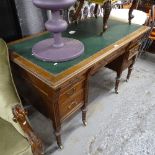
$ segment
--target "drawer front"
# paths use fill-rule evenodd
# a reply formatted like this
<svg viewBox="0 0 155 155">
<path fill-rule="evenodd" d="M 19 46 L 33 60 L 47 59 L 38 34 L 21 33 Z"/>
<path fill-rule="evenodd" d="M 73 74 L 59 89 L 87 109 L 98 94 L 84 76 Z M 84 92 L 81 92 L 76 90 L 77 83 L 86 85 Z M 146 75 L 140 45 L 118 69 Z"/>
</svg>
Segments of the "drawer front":
<svg viewBox="0 0 155 155">
<path fill-rule="evenodd" d="M 82 107 L 82 106 L 84 102 L 84 91 L 82 90 L 79 92 L 77 92 L 79 93 L 71 97 L 67 100 L 64 102 L 59 102 L 60 114 L 61 121 L 62 121 L 68 117 L 75 111 L 81 107 Z"/>
<path fill-rule="evenodd" d="M 120 56 L 124 53 L 125 53 L 126 49 L 125 47 L 122 48 L 114 52 L 106 57 L 105 60 L 107 63 L 107 64 L 111 62 Z"/>
<path fill-rule="evenodd" d="M 134 58 L 132 57 L 136 55 L 137 53 L 138 55 L 139 44 L 135 46 L 130 49 L 129 50 L 128 60 L 131 60 L 129 59 Z"/>
<path fill-rule="evenodd" d="M 85 74 L 81 75 L 80 75 L 76 77 L 72 78 L 63 84 L 61 88 L 60 93 L 63 93 L 67 90 L 73 87 L 73 85 L 74 85 L 81 82 L 85 80 L 86 76 L 85 78 Z"/>
<path fill-rule="evenodd" d="M 104 59 L 103 61 L 101 61 L 95 64 L 92 68 L 90 74 L 92 75 L 96 73 L 100 68 L 105 66 L 107 63 Z"/>
<path fill-rule="evenodd" d="M 62 103 L 69 99 L 70 97 L 74 96 L 80 91 L 83 89 L 84 89 L 84 80 L 83 82 L 79 82 L 74 85 L 68 89 L 64 89 L 63 92 L 62 90 L 59 98 L 59 102 Z"/>
<path fill-rule="evenodd" d="M 129 48 L 132 48 L 135 47 L 138 43 L 139 45 L 142 39 L 142 36 L 140 36 L 134 40 L 130 43 Z"/>
</svg>

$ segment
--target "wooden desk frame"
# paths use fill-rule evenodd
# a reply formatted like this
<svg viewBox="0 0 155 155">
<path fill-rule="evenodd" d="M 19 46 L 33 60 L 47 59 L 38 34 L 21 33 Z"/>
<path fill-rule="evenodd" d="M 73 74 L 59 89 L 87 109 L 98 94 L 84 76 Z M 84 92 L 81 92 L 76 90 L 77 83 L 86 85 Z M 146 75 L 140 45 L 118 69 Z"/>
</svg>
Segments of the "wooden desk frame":
<svg viewBox="0 0 155 155">
<path fill-rule="evenodd" d="M 86 116 L 88 97 L 88 80 L 91 75 L 95 73 L 98 69 L 111 63 L 115 60 L 120 58 L 124 60 L 121 62 L 127 61 L 128 66 L 124 67 L 124 62 L 119 67 L 119 71 L 112 68 L 116 71 L 122 72 L 126 68 L 130 67 L 130 72 L 132 67 L 134 59 L 137 53 L 132 56 L 133 52 L 133 47 L 137 46 L 137 45 L 143 36 L 150 28 L 143 26 L 142 27 L 125 37 L 111 45 L 105 48 L 93 55 L 77 64 L 62 72 L 56 75 L 52 74 L 40 67 L 19 55 L 14 51 L 10 52 L 10 58 L 15 79 L 15 82 L 20 95 L 27 99 L 29 103 L 31 103 L 45 115 L 52 120 L 54 130 L 58 146 L 62 149 L 61 134 L 61 123 L 65 120 L 70 116 L 76 111 L 81 108 L 82 112 L 82 120 L 85 126 L 86 124 Z M 13 42 L 8 45 L 10 45 L 38 36 L 42 35 L 43 33 L 37 35 L 29 37 Z M 27 86 L 28 88 L 26 92 Z M 24 88 L 20 87 L 23 86 Z"/>
</svg>

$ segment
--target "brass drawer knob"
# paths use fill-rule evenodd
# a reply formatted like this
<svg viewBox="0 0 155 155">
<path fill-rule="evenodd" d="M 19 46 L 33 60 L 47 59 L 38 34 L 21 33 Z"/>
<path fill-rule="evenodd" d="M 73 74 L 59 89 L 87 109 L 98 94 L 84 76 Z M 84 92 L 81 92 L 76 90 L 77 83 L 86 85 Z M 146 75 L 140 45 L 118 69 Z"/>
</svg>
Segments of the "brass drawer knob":
<svg viewBox="0 0 155 155">
<path fill-rule="evenodd" d="M 68 93 L 67 91 L 67 96 L 71 96 L 75 93 L 76 89 L 77 88 L 75 88 L 71 89 Z"/>
<path fill-rule="evenodd" d="M 73 101 L 68 107 L 69 110 L 78 104 L 78 102 L 77 101 Z"/>
</svg>

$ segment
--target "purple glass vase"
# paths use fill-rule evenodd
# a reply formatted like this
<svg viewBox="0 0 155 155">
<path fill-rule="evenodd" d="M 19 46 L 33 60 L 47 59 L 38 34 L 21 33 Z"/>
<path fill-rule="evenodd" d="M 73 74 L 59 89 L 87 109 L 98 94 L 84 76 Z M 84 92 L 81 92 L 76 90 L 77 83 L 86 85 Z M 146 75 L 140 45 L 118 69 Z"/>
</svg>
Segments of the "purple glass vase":
<svg viewBox="0 0 155 155">
<path fill-rule="evenodd" d="M 39 59 L 46 61 L 58 62 L 70 60 L 79 56 L 84 52 L 84 44 L 79 41 L 75 39 L 69 38 L 65 38 L 61 36 L 61 33 L 66 30 L 68 25 L 66 21 L 62 19 L 61 15 L 60 14 L 60 10 L 65 9 L 69 7 L 74 4 L 76 0 L 33 0 L 34 5 L 35 5 L 40 8 L 48 10 L 51 10 L 52 14 L 52 19 L 47 21 L 45 24 L 46 29 L 50 32 L 53 33 L 53 38 L 46 39 L 42 41 L 39 42 L 33 46 L 32 51 L 33 55 Z"/>
</svg>

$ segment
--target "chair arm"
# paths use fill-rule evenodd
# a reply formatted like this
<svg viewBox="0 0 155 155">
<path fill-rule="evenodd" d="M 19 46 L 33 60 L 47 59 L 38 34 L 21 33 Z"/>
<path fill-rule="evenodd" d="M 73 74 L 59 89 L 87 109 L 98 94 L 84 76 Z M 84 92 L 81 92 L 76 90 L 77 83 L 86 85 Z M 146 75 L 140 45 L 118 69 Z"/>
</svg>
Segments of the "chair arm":
<svg viewBox="0 0 155 155">
<path fill-rule="evenodd" d="M 26 135 L 29 142 L 31 146 L 33 154 L 36 155 L 43 155 L 43 146 L 41 141 L 34 133 L 34 132 L 27 119 L 27 112 L 25 112 L 25 111 L 20 104 L 18 104 L 12 108 L 12 111 L 14 116 L 13 118 L 14 122 L 19 123 L 19 124 Z"/>
</svg>

